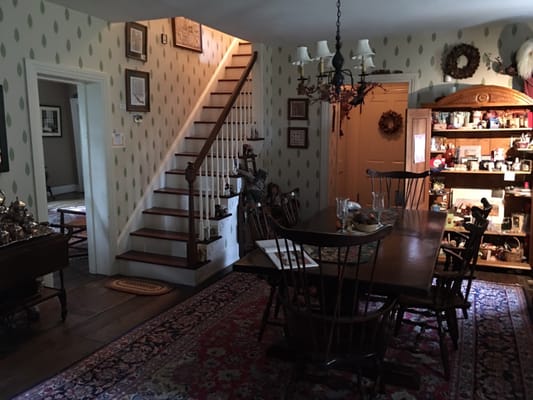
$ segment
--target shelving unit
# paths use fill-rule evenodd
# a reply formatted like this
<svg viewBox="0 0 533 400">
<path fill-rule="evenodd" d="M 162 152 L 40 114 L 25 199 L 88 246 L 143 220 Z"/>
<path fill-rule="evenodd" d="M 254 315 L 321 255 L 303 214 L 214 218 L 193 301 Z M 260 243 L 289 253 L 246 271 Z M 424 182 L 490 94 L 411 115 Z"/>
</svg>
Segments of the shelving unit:
<svg viewBox="0 0 533 400">
<path fill-rule="evenodd" d="M 478 85 L 466 88 L 425 106 L 439 115 L 466 112 L 473 116 L 475 111 L 490 112 L 521 116 L 520 124 L 513 123 L 514 127 L 508 128 L 477 129 L 470 126 L 453 129 L 442 129 L 442 125 L 432 131 L 432 137 L 440 137 L 457 146 L 480 146 L 482 155 L 489 155 L 494 148 L 509 148 L 513 137 L 520 138 L 522 134 L 532 134 L 531 120 L 528 123 L 529 111 L 533 110 L 533 99 L 523 93 L 510 88 L 491 85 Z M 446 169 L 437 174 L 443 178 L 447 190 L 454 188 L 463 188 L 501 190 L 504 194 L 504 207 L 505 217 L 510 217 L 513 212 L 527 212 L 528 218 L 532 208 L 531 193 L 504 189 L 509 186 L 520 187 L 527 186 L 531 187 L 532 181 L 531 171 L 511 171 L 514 175 L 506 174 L 500 170 L 480 170 L 470 171 L 462 169 Z M 484 241 L 497 244 L 516 238 L 524 249 L 525 262 L 511 262 L 507 261 L 479 259 L 478 266 L 530 270 L 533 263 L 533 251 L 530 241 L 533 231 L 531 222 L 527 232 L 495 231 L 487 231 L 484 236 Z M 520 159 L 533 159 L 533 149 L 519 149 Z M 427 160 L 445 152 L 428 149 Z M 464 232 L 464 228 L 448 228 L 448 232 Z"/>
</svg>

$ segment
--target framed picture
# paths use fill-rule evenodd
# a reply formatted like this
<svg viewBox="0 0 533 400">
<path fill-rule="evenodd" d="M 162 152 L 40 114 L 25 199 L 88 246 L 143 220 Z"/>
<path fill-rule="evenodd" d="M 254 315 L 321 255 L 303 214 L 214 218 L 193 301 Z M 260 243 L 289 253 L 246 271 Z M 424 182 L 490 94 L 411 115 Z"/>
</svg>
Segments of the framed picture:
<svg viewBox="0 0 533 400">
<path fill-rule="evenodd" d="M 288 148 L 308 148 L 308 127 L 288 127 Z"/>
<path fill-rule="evenodd" d="M 6 125 L 5 116 L 3 96 L 3 87 L 4 86 L 0 85 L 0 172 L 5 172 L 9 171 L 9 162 L 8 155 L 7 138 Z"/>
<path fill-rule="evenodd" d="M 308 109 L 309 101 L 308 99 L 294 98 L 290 98 L 288 101 L 288 120 L 308 120 Z"/>
<path fill-rule="evenodd" d="M 136 59 L 145 62 L 147 61 L 147 27 L 138 23 L 134 22 L 128 22 L 125 24 L 126 46 L 126 57 Z"/>
<path fill-rule="evenodd" d="M 202 27 L 200 23 L 191 20 L 184 17 L 174 17 L 172 20 L 173 42 L 174 47 L 181 47 L 201 53 L 203 51 L 202 42 Z"/>
<path fill-rule="evenodd" d="M 137 111 L 146 112 L 150 111 L 150 101 L 149 78 L 149 73 L 141 71 L 127 69 L 125 70 L 126 82 L 126 111 Z"/>
<path fill-rule="evenodd" d="M 59 106 L 51 106 L 41 105 L 40 108 L 41 113 L 42 129 L 42 136 L 47 137 L 62 137 L 61 124 L 61 111 Z"/>
</svg>

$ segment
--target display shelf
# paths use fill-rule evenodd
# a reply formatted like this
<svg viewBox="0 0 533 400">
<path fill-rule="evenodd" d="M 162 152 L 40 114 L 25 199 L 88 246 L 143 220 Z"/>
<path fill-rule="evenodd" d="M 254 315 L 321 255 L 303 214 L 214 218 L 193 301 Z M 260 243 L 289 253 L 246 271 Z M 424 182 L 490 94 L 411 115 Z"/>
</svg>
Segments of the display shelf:
<svg viewBox="0 0 533 400">
<path fill-rule="evenodd" d="M 526 233 L 522 232 L 502 231 L 486 231 L 485 230 L 484 235 L 501 236 L 514 237 L 527 237 Z M 448 227 L 444 229 L 446 230 L 444 231 L 449 232 L 468 233 L 468 231 L 462 227 Z"/>
<path fill-rule="evenodd" d="M 462 170 L 444 169 L 446 170 L 442 170 L 438 173 L 451 174 L 472 174 L 477 175 L 475 174 L 486 175 L 503 175 L 507 172 L 511 172 L 515 174 L 516 175 L 527 175 L 531 174 L 531 172 L 521 171 L 494 171 L 482 170 L 474 171 Z"/>
<path fill-rule="evenodd" d="M 489 267 L 509 269 L 531 270 L 531 265 L 526 262 L 519 262 L 521 263 L 514 262 L 510 262 L 499 260 L 491 261 L 478 258 L 477 262 L 477 266 L 485 267 Z M 443 263 L 445 260 L 445 256 L 439 256 L 439 262 Z"/>
<path fill-rule="evenodd" d="M 499 129 L 454 129 L 440 130 L 434 129 L 432 132 L 434 135 L 443 137 L 452 138 L 510 138 L 514 136 L 518 138 L 523 133 L 532 132 L 533 130 L 532 128 L 501 128 Z"/>
</svg>

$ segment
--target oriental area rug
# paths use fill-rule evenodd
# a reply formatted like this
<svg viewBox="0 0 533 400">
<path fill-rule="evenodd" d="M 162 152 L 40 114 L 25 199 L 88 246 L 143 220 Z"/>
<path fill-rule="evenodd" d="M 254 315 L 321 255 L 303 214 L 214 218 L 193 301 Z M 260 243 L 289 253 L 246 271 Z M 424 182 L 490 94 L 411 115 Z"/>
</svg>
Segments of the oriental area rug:
<svg viewBox="0 0 533 400">
<path fill-rule="evenodd" d="M 143 400 L 174 399 L 179 400 L 282 399 L 291 371 L 291 363 L 267 355 L 267 349 L 282 338 L 281 328 L 268 326 L 260 343 L 257 339 L 262 311 L 269 291 L 267 283 L 251 275 L 234 272 L 187 300 L 145 323 L 54 377 L 19 395 L 16 399 L 116 399 Z M 460 345 L 457 351 L 449 343 L 452 378 L 448 381 L 444 380 L 438 344 L 432 331 L 423 332 L 415 344 L 417 333 L 405 325 L 393 340 L 387 359 L 415 367 L 422 379 L 419 391 L 389 385 L 376 398 L 398 400 L 427 399 L 496 400 L 533 398 L 533 336 L 522 289 L 518 286 L 504 285 L 475 280 L 472 292 L 472 307 L 467 320 L 460 320 Z M 293 399 L 356 399 L 356 395 L 349 391 L 335 390 L 312 383 L 297 383 Z"/>
</svg>

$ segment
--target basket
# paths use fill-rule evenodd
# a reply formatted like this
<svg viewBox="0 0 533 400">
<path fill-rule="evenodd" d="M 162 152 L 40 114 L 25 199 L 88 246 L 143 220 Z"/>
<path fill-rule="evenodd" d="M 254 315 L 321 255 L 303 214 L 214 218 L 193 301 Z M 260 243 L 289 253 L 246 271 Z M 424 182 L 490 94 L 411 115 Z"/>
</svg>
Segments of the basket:
<svg viewBox="0 0 533 400">
<path fill-rule="evenodd" d="M 505 249 L 503 251 L 503 257 L 504 261 L 511 262 L 521 262 L 522 260 L 523 254 L 523 250 L 522 245 L 519 239 L 515 237 L 512 238 L 517 242 L 517 247 L 514 247 L 509 250 Z"/>
</svg>

